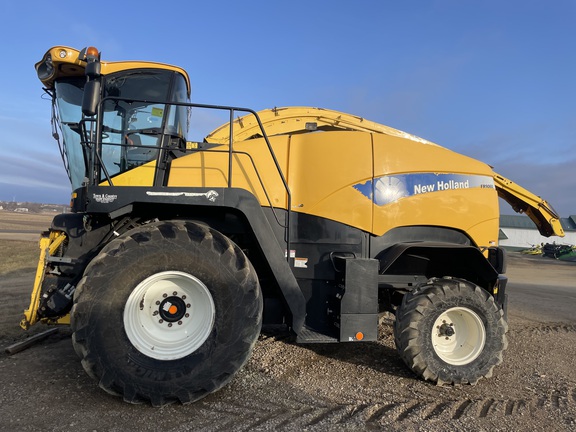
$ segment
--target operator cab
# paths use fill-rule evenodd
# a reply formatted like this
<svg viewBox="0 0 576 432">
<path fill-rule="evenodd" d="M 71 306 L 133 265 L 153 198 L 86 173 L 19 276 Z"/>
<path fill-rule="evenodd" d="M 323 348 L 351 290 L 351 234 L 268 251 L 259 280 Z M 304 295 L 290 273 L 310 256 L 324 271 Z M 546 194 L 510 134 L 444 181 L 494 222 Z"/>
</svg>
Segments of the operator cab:
<svg viewBox="0 0 576 432">
<path fill-rule="evenodd" d="M 145 62 L 100 63 L 98 52 L 91 47 L 92 61 L 98 64 L 97 74 L 89 74 L 90 55 L 67 48 L 58 47 L 50 50 L 36 66 L 38 73 L 53 101 L 53 118 L 54 136 L 63 138 L 60 147 L 73 190 L 89 184 L 95 185 L 113 183 L 116 176 L 148 163 L 155 170 L 154 183 L 162 185 L 163 179 L 160 174 L 167 159 L 164 149 L 185 148 L 189 117 L 189 108 L 181 104 L 189 102 L 189 79 L 184 71 L 172 66 Z M 95 101 L 94 112 L 87 115 L 83 105 L 87 97 Z M 90 81 L 97 81 L 99 86 L 92 86 Z"/>
</svg>

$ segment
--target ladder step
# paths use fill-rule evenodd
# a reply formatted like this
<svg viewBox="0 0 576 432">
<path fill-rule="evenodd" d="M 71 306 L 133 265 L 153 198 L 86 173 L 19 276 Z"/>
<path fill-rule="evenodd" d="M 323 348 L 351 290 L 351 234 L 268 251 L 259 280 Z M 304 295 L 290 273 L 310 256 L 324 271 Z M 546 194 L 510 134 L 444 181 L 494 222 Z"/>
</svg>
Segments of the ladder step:
<svg viewBox="0 0 576 432">
<path fill-rule="evenodd" d="M 334 343 L 338 342 L 338 338 L 327 335 L 326 334 L 317 332 L 305 326 L 300 330 L 300 331 L 295 342 L 300 343 Z"/>
</svg>

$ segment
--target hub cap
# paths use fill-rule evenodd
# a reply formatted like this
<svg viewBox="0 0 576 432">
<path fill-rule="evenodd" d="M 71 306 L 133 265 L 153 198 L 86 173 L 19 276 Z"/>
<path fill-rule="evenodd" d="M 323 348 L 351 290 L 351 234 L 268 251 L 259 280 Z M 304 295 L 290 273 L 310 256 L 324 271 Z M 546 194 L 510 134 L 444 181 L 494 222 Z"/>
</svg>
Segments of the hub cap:
<svg viewBox="0 0 576 432">
<path fill-rule="evenodd" d="M 125 306 L 123 318 L 126 333 L 131 343 L 142 353 L 150 357 L 161 360 L 173 360 L 185 357 L 198 349 L 206 340 L 212 331 L 215 315 L 215 306 L 209 290 L 199 279 L 187 273 L 175 271 L 167 271 L 152 275 L 137 285 L 130 295 Z"/>
<path fill-rule="evenodd" d="M 478 315 L 473 311 L 467 308 L 461 307 L 454 307 L 443 312 L 435 321 L 432 330 L 432 341 L 433 347 L 437 355 L 444 361 L 452 365 L 464 365 L 470 363 L 479 356 L 484 347 L 486 339 L 486 332 L 484 324 Z"/>
</svg>

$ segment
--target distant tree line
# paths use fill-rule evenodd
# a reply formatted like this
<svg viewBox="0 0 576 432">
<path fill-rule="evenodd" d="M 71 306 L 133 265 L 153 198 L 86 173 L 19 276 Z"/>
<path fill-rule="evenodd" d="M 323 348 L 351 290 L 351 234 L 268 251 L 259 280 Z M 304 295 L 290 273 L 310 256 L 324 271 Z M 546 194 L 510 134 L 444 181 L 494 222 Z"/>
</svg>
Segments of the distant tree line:
<svg viewBox="0 0 576 432">
<path fill-rule="evenodd" d="M 60 204 L 47 204 L 28 202 L 2 201 L 0 201 L 0 210 L 7 211 L 25 211 L 29 213 L 44 213 L 49 212 L 60 213 L 66 211 L 67 206 Z"/>
</svg>

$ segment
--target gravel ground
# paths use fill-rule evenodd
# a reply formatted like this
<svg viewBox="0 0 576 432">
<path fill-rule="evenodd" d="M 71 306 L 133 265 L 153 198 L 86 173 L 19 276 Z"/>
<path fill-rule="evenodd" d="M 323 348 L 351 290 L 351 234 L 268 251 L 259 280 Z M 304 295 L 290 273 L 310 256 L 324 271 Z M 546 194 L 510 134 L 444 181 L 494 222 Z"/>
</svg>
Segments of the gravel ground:
<svg viewBox="0 0 576 432">
<path fill-rule="evenodd" d="M 396 354 L 392 332 L 393 316 L 382 315 L 379 341 L 370 343 L 322 345 L 294 345 L 286 333 L 278 329 L 268 329 L 261 337 L 249 362 L 227 387 L 191 405 L 174 405 L 156 408 L 145 405 L 130 405 L 104 392 L 85 373 L 72 347 L 68 329 L 62 326 L 57 333 L 25 351 L 9 356 L 3 350 L 0 354 L 0 378 L 3 388 L 0 394 L 0 431 L 111 431 L 274 430 L 297 431 L 303 430 L 476 431 L 576 431 L 576 313 L 554 315 L 555 310 L 574 311 L 576 304 L 576 263 L 564 263 L 545 258 L 511 254 L 509 269 L 509 346 L 502 365 L 496 367 L 493 378 L 482 380 L 475 386 L 439 387 L 420 380 L 407 369 Z M 18 328 L 22 310 L 27 306 L 33 279 L 33 273 L 19 271 L 0 277 L 0 348 L 47 329 L 38 325 L 27 333 Z M 548 314 L 538 314 L 544 301 Z"/>
</svg>

